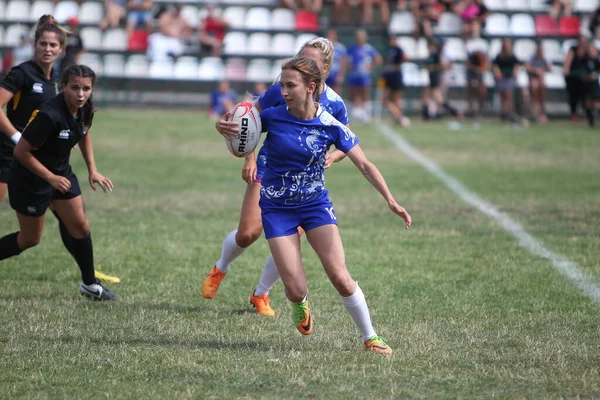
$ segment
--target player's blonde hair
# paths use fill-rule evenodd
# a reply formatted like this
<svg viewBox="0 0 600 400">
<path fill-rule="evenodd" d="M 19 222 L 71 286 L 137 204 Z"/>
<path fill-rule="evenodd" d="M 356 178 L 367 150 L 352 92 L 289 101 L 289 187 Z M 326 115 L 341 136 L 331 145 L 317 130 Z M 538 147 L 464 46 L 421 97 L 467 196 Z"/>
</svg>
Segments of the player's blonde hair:
<svg viewBox="0 0 600 400">
<path fill-rule="evenodd" d="M 310 58 L 296 56 L 284 62 L 282 66 L 282 70 L 295 70 L 301 74 L 303 82 L 308 86 L 313 81 L 318 89 L 322 83 L 323 77 L 316 61 Z M 319 90 L 315 90 L 314 95 L 314 100 L 319 103 L 320 95 Z"/>
<path fill-rule="evenodd" d="M 328 66 L 327 71 L 322 78 L 326 79 L 329 75 L 330 70 L 333 63 L 334 51 L 334 46 L 331 41 L 324 37 L 317 37 L 308 41 L 303 45 L 298 54 L 305 48 L 315 48 L 319 50 L 321 55 L 321 61 L 323 64 Z"/>
</svg>

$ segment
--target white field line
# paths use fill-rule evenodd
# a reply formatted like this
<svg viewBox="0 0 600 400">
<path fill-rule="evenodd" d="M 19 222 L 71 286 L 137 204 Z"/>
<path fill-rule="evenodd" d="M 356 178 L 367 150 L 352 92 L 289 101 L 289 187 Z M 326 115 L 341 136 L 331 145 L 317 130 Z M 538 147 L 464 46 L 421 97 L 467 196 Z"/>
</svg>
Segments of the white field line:
<svg viewBox="0 0 600 400">
<path fill-rule="evenodd" d="M 517 242 L 525 249 L 534 255 L 547 259 L 553 267 L 596 303 L 600 305 L 600 287 L 582 271 L 576 263 L 546 248 L 541 242 L 526 231 L 523 226 L 501 211 L 494 205 L 482 199 L 468 189 L 459 181 L 445 172 L 441 167 L 422 153 L 388 126 L 382 123 L 377 123 L 380 133 L 392 141 L 395 146 L 406 155 L 415 161 L 437 178 L 448 188 L 459 196 L 463 201 L 491 218 L 496 222 L 506 231 L 516 238 Z"/>
</svg>

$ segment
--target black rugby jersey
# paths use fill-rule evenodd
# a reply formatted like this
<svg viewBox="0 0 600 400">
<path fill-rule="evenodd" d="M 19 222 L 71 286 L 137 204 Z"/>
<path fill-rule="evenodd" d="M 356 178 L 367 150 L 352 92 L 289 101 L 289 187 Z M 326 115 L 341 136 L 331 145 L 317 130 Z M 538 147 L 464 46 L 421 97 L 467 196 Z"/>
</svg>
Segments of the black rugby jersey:
<svg viewBox="0 0 600 400">
<path fill-rule="evenodd" d="M 57 70 L 53 69 L 51 73 L 51 79 L 47 79 L 43 71 L 37 64 L 32 61 L 28 61 L 12 68 L 0 86 L 5 89 L 14 94 L 13 98 L 8 102 L 6 112 L 8 118 L 17 130 L 22 131 L 27 123 L 33 111 L 38 108 L 41 104 L 55 97 L 58 93 L 57 84 L 59 79 Z M 6 134 L 12 134 L 15 132 L 7 132 L 4 134 L 0 134 L 0 152 L 3 148 L 11 153 L 15 146 L 12 141 Z"/>
<path fill-rule="evenodd" d="M 87 133 L 83 128 L 81 121 L 85 120 L 85 107 L 79 110 L 77 118 L 72 116 L 67 107 L 62 93 L 51 100 L 43 104 L 39 109 L 34 111 L 29 122 L 23 132 L 23 137 L 33 146 L 38 149 L 32 151 L 32 155 L 54 174 L 64 176 L 69 170 L 69 161 L 71 150 Z M 16 162 L 20 168 L 25 169 L 20 163 Z"/>
</svg>

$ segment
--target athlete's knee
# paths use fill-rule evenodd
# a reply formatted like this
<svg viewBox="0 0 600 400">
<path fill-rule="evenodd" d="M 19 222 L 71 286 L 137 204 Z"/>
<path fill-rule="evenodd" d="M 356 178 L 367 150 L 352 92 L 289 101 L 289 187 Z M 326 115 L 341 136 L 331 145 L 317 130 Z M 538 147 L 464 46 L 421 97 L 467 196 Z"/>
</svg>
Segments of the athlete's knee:
<svg viewBox="0 0 600 400">
<path fill-rule="evenodd" d="M 81 239 L 85 237 L 89 234 L 90 228 L 89 230 L 89 225 L 87 219 L 82 219 L 84 220 L 78 221 L 72 226 L 67 228 L 70 234 L 76 239 Z"/>
<path fill-rule="evenodd" d="M 285 291 L 286 296 L 289 300 L 293 302 L 298 303 L 303 301 L 307 294 L 307 287 L 303 285 L 290 283 L 292 284 L 286 285 Z"/>
<path fill-rule="evenodd" d="M 23 234 L 23 232 L 20 232 L 17 238 L 17 242 L 19 247 L 21 250 L 25 250 L 36 246 L 40 243 L 41 239 L 41 234 L 37 235 L 38 234 L 32 235 Z"/>
<path fill-rule="evenodd" d="M 354 293 L 356 285 L 355 281 L 351 277 L 348 273 L 342 273 L 336 274 L 329 278 L 332 284 L 341 296 L 346 297 L 350 296 Z"/>
<path fill-rule="evenodd" d="M 248 229 L 239 229 L 235 237 L 237 245 L 242 248 L 246 248 L 250 246 L 259 239 L 262 233 L 262 227 L 258 228 L 257 227 L 253 227 Z"/>
</svg>

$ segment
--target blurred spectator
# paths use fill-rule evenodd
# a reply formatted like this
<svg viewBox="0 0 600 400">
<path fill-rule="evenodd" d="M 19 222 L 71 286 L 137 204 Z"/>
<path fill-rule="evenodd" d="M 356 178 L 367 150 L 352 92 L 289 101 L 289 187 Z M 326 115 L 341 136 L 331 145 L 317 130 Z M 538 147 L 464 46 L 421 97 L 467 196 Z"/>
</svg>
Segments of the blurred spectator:
<svg viewBox="0 0 600 400">
<path fill-rule="evenodd" d="M 590 16 L 589 28 L 592 39 L 600 40 L 600 7 L 598 7 L 592 15 Z"/>
<path fill-rule="evenodd" d="M 429 87 L 424 88 L 422 99 L 422 116 L 424 120 L 440 117 L 442 108 L 459 119 L 462 119 L 462 114 L 455 108 L 451 106 L 444 96 L 442 89 L 442 81 L 445 77 L 445 73 L 450 69 L 451 63 L 443 56 L 444 48 L 444 44 L 443 40 L 435 38 L 431 38 L 428 42 L 429 55 L 425 61 L 425 66 L 429 73 Z"/>
<path fill-rule="evenodd" d="M 212 91 L 211 96 L 211 101 L 210 105 L 209 114 L 212 118 L 218 119 L 226 112 L 232 109 L 237 101 L 237 94 L 230 86 L 229 82 L 225 80 L 219 82 L 218 88 Z"/>
<path fill-rule="evenodd" d="M 115 28 L 119 26 L 122 19 L 124 19 L 126 15 L 126 0 L 105 0 L 105 9 L 104 18 L 99 24 L 100 29 Z"/>
<path fill-rule="evenodd" d="M 267 85 L 265 83 L 261 82 L 256 82 L 254 88 L 251 92 L 247 92 L 244 98 L 244 101 L 252 102 L 259 98 L 267 89 Z"/>
<path fill-rule="evenodd" d="M 481 36 L 482 29 L 485 25 L 485 21 L 488 15 L 488 10 L 483 1 L 484 0 L 463 0 L 457 5 L 455 9 L 457 13 L 461 18 L 463 23 L 462 26 L 462 36 L 464 40 L 471 38 L 477 38 Z"/>
<path fill-rule="evenodd" d="M 372 105 L 370 97 L 371 81 L 371 72 L 383 62 L 382 58 L 375 48 L 367 42 L 367 31 L 359 28 L 356 32 L 356 43 L 348 47 L 349 70 L 348 73 L 348 83 L 352 105 L 353 117 L 365 123 L 369 123 L 372 115 Z"/>
<path fill-rule="evenodd" d="M 541 40 L 536 40 L 536 52 L 525 64 L 529 79 L 529 86 L 531 113 L 533 120 L 542 123 L 546 123 L 547 120 L 545 104 L 546 96 L 546 88 L 544 79 L 545 73 L 551 71 L 552 65 L 544 56 Z"/>
<path fill-rule="evenodd" d="M 397 42 L 397 36 L 389 36 L 389 49 L 384 64 L 382 76 L 385 84 L 384 89 L 384 96 L 383 100 L 385 106 L 392 116 L 395 123 L 404 127 L 410 126 L 410 120 L 403 115 L 402 106 L 402 90 L 404 86 L 401 68 L 401 64 L 407 60 L 407 56 Z"/>
<path fill-rule="evenodd" d="M 595 43 L 589 43 L 589 56 L 586 65 L 586 69 L 587 73 L 586 78 L 585 109 L 586 114 L 590 127 L 594 127 L 594 114 L 598 111 L 598 107 L 600 104 L 600 82 L 598 76 L 600 72 L 600 60 L 598 57 L 598 50 L 594 44 Z"/>
<path fill-rule="evenodd" d="M 84 47 L 84 44 L 79 32 L 79 20 L 75 17 L 70 17 L 67 21 L 67 25 L 71 32 L 67 37 L 67 41 L 64 52 L 64 56 L 60 63 L 60 67 L 61 73 L 71 65 L 78 63 L 80 58 L 86 51 Z"/>
<path fill-rule="evenodd" d="M 550 0 L 551 7 L 550 14 L 553 18 L 557 19 L 561 14 L 562 10 L 562 15 L 567 16 L 571 16 L 571 0 Z"/>
<path fill-rule="evenodd" d="M 466 66 L 467 99 L 468 108 L 467 113 L 476 117 L 480 117 L 482 115 L 487 94 L 487 89 L 484 82 L 484 74 L 489 68 L 489 61 L 484 51 L 476 50 L 468 55 Z M 477 110 L 474 110 L 473 103 L 473 98 L 477 97 Z"/>
<path fill-rule="evenodd" d="M 206 17 L 201 21 L 198 31 L 198 39 L 200 46 L 200 50 L 202 54 L 210 54 L 211 56 L 220 57 L 224 38 L 225 32 L 229 25 L 227 21 L 216 13 L 215 5 L 209 4 L 206 7 L 207 13 Z"/>
<path fill-rule="evenodd" d="M 312 12 L 319 13 L 322 8 L 322 0 L 281 0 L 281 4 L 288 8 L 295 10 L 304 9 Z"/>
<path fill-rule="evenodd" d="M 390 14 L 388 2 L 387 0 L 362 0 L 362 21 L 365 25 L 369 25 L 373 24 L 373 7 L 378 5 L 380 12 L 380 20 L 381 24 L 387 26 L 389 22 Z"/>
<path fill-rule="evenodd" d="M 400 10 L 406 10 L 407 6 L 407 0 L 398 0 L 397 3 L 397 9 Z"/>
<path fill-rule="evenodd" d="M 151 32 L 153 28 L 153 17 L 151 11 L 153 4 L 153 0 L 129 0 L 127 3 L 127 32 L 128 38 L 131 34 L 139 25 L 143 25 L 148 32 Z"/>
<path fill-rule="evenodd" d="M 179 57 L 185 51 L 185 43 L 190 37 L 192 33 L 192 29 L 180 15 L 181 5 L 172 5 L 163 7 L 158 11 L 157 22 L 158 31 L 150 35 L 148 39 L 148 44 L 147 55 L 150 60 L 156 60 Z"/>
<path fill-rule="evenodd" d="M 584 36 L 580 34 L 577 44 L 571 47 L 567 53 L 563 66 L 563 70 L 565 77 L 566 89 L 568 93 L 568 99 L 570 108 L 571 118 L 574 122 L 578 120 L 578 104 L 584 102 L 585 88 L 584 76 L 586 75 L 586 63 L 588 58 L 589 46 L 589 40 Z"/>
<path fill-rule="evenodd" d="M 412 0 L 412 12 L 415 18 L 415 30 L 414 35 L 416 39 L 422 36 L 429 38 L 433 36 L 432 25 L 438 21 L 442 11 L 442 6 L 434 0 Z"/>
<path fill-rule="evenodd" d="M 600 101 L 600 85 L 599 81 L 600 65 L 600 61 L 598 51 L 594 44 L 590 42 L 589 47 L 588 59 L 586 63 L 586 72 L 585 81 L 586 89 L 584 106 L 586 111 L 586 115 L 590 127 L 594 127 L 595 124 L 594 115 L 598 108 Z"/>
<path fill-rule="evenodd" d="M 338 41 L 337 31 L 330 29 L 327 32 L 327 39 L 334 45 L 334 53 L 333 60 L 326 83 L 330 87 L 339 95 L 341 96 L 342 85 L 344 81 L 346 70 L 347 58 L 348 56 L 346 47 Z"/>
<path fill-rule="evenodd" d="M 514 56 L 512 48 L 512 41 L 508 38 L 503 38 L 501 50 L 493 62 L 493 71 L 496 83 L 496 89 L 500 95 L 501 109 L 501 121 L 509 120 L 514 123 L 516 122 L 513 115 L 514 105 L 514 99 L 513 92 L 516 87 L 516 80 L 519 67 L 519 60 Z"/>
</svg>

